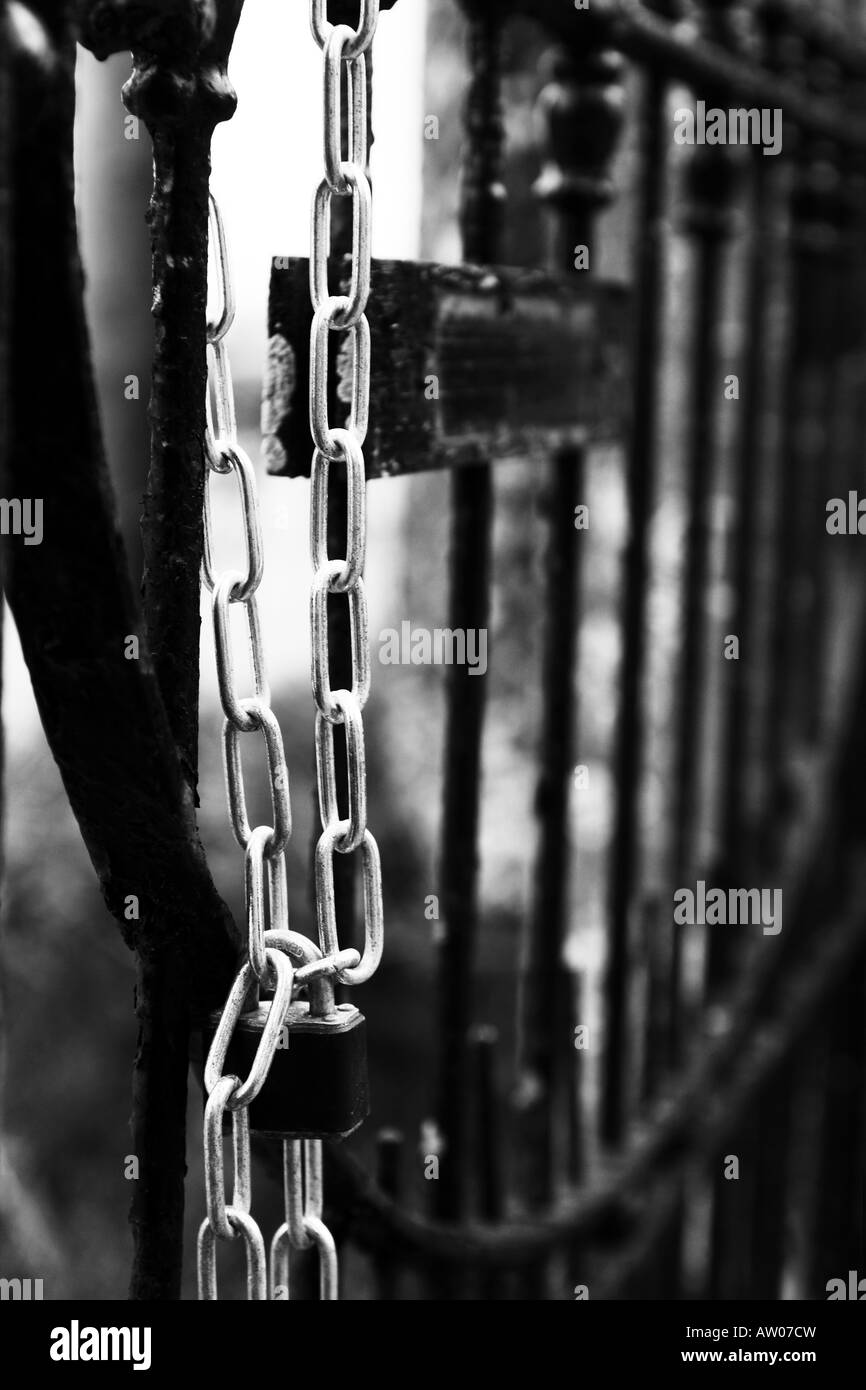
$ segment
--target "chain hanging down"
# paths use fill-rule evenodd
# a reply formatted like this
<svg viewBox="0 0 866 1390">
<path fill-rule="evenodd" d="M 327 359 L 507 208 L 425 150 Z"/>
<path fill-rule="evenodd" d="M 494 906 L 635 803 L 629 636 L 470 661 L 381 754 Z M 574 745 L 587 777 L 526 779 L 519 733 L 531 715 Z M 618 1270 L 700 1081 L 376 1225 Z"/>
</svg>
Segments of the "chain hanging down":
<svg viewBox="0 0 866 1390">
<path fill-rule="evenodd" d="M 367 176 L 367 76 L 365 56 L 377 26 L 379 0 L 363 0 L 358 30 L 325 22 L 325 0 L 311 0 L 311 27 L 324 55 L 324 175 L 313 196 L 310 283 L 313 311 L 310 359 L 310 425 L 315 446 L 311 471 L 310 541 L 314 574 L 311 596 L 312 687 L 317 710 L 315 737 L 319 804 L 322 830 L 315 852 L 315 890 L 320 946 L 326 958 L 339 951 L 334 884 L 333 853 L 348 854 L 360 849 L 364 891 L 364 948 L 359 965 L 337 971 L 337 978 L 345 985 L 360 985 L 373 975 L 381 960 L 383 935 L 381 868 L 377 843 L 367 827 L 365 753 L 362 711 L 371 690 L 367 606 L 363 577 L 366 543 L 366 487 L 363 445 L 367 433 L 370 389 L 370 332 L 366 312 L 371 276 L 371 191 Z M 332 295 L 328 283 L 331 202 L 335 196 L 352 198 L 351 278 L 348 295 Z M 352 689 L 331 690 L 328 658 L 328 594 L 343 594 L 350 608 Z M 332 331 L 352 335 L 351 411 L 345 427 L 332 427 L 328 417 L 329 342 Z M 345 464 L 347 493 L 346 558 L 328 558 L 328 475 L 332 462 Z M 344 725 L 348 773 L 348 819 L 339 818 L 334 753 L 334 725 Z M 348 75 L 348 159 L 342 159 L 341 78 L 344 64 Z"/>
<path fill-rule="evenodd" d="M 238 442 L 231 372 L 225 341 L 235 315 L 224 229 L 218 206 L 210 197 L 210 240 L 217 271 L 218 311 L 207 327 L 209 366 L 206 444 L 208 474 L 205 481 L 203 580 L 211 594 L 218 686 L 224 715 L 223 742 L 229 812 L 235 838 L 245 854 L 248 957 L 232 987 L 209 1053 L 204 1076 L 208 1097 L 204 1125 L 206 1215 L 198 1235 L 198 1282 L 200 1299 L 217 1299 L 216 1241 L 244 1238 L 247 1260 L 247 1297 L 252 1300 L 267 1299 L 267 1265 L 263 1237 L 251 1212 L 249 1105 L 262 1088 L 280 1040 L 280 1026 L 293 998 L 294 970 L 283 952 L 266 946 L 266 932 L 288 934 L 288 916 L 285 850 L 292 831 L 288 773 L 280 728 L 270 704 L 256 595 L 264 570 L 257 487 L 252 463 Z M 235 474 L 241 501 L 246 551 L 244 569 L 218 570 L 214 559 L 209 497 L 210 473 Z M 241 1012 L 258 1002 L 258 986 L 275 990 L 267 1022 L 248 1079 L 222 1073 L 227 1047 Z M 250 828 L 246 807 L 240 736 L 261 732 L 265 738 L 274 825 Z M 232 605 L 244 610 L 251 656 L 253 695 L 245 698 L 238 694 L 231 643 L 230 614 Z M 234 1184 L 231 1205 L 226 1200 L 223 1153 L 223 1122 L 227 1111 L 233 1119 Z M 264 886 L 268 882 L 268 903 L 266 912 Z"/>
<path fill-rule="evenodd" d="M 366 600 L 363 579 L 366 538 L 366 484 L 362 448 L 367 428 L 370 375 L 370 333 L 365 311 L 369 293 L 371 194 L 366 175 L 367 87 L 365 54 L 377 27 L 379 0 L 363 0 L 358 31 L 326 22 L 324 0 L 311 0 L 311 28 L 324 54 L 325 176 L 313 196 L 311 290 L 314 313 L 311 343 L 310 416 L 315 449 L 311 477 L 311 544 L 314 572 L 311 600 L 312 688 L 317 709 L 315 746 L 322 831 L 315 855 L 315 890 L 321 958 L 296 972 L 286 956 L 299 953 L 289 930 L 285 851 L 291 832 L 289 782 L 280 727 L 270 705 L 256 595 L 264 569 L 255 470 L 238 442 L 230 364 L 224 340 L 235 316 L 225 235 L 216 201 L 210 199 L 210 223 L 219 292 L 217 316 L 208 323 L 209 371 L 206 448 L 209 473 L 236 474 L 244 520 L 245 566 L 220 572 L 215 566 L 208 485 L 205 490 L 203 580 L 211 592 L 218 682 L 224 715 L 223 746 L 230 817 L 236 840 L 244 850 L 247 915 L 247 959 L 236 977 L 215 1033 L 206 1063 L 205 1161 L 206 1213 L 198 1238 L 199 1298 L 217 1299 L 216 1241 L 243 1238 L 247 1252 L 247 1298 L 261 1301 L 269 1296 L 264 1240 L 251 1211 L 249 1106 L 265 1085 L 296 988 L 326 974 L 352 986 L 370 979 L 382 953 L 382 889 L 378 847 L 366 824 L 366 782 L 362 710 L 371 688 Z M 283 1141 L 286 1220 L 271 1241 L 270 1298 L 289 1298 L 289 1248 L 319 1250 L 321 1300 L 338 1298 L 337 1254 L 332 1236 L 322 1221 L 322 1140 Z M 364 885 L 364 952 L 339 948 L 332 854 L 360 850 Z M 260 732 L 266 742 L 274 825 L 250 828 L 246 807 L 240 736 Z M 328 419 L 328 350 L 331 331 L 351 333 L 353 354 L 352 405 L 346 428 L 332 428 Z M 334 196 L 353 198 L 352 276 L 348 296 L 329 294 L 330 204 Z M 351 618 L 352 689 L 331 691 L 328 664 L 327 594 L 346 594 Z M 257 1008 L 259 987 L 274 992 L 247 1080 L 224 1072 L 228 1048 L 241 1015 Z M 348 530 L 345 560 L 328 559 L 327 490 L 329 465 L 337 460 L 346 463 Z M 242 698 L 237 692 L 230 634 L 231 605 L 245 609 L 254 694 Z M 348 819 L 339 818 L 333 725 L 344 724 L 348 767 Z M 232 1117 L 234 1176 L 231 1204 L 226 1197 L 222 1130 L 227 1110 Z M 351 109 L 348 160 L 341 159 L 341 82 L 344 63 Z"/>
<path fill-rule="evenodd" d="M 348 986 L 363 983 L 374 974 L 382 954 L 383 917 L 380 858 L 376 841 L 367 828 L 365 751 L 362 711 L 371 690 L 367 610 L 363 578 L 366 544 L 366 480 L 362 448 L 367 430 L 370 384 L 370 333 L 365 311 L 371 286 L 371 193 L 367 175 L 367 76 L 365 55 L 377 28 L 379 0 L 363 0 L 358 31 L 325 21 L 325 0 L 311 0 L 311 29 L 324 58 L 324 175 L 313 197 L 310 282 L 313 311 L 310 362 L 310 425 L 315 446 L 311 470 L 310 541 L 314 574 L 311 595 L 312 690 L 316 708 L 315 738 L 318 796 L 322 830 L 315 852 L 315 894 L 319 941 L 324 960 L 336 963 L 335 977 Z M 319 1255 L 320 1300 L 337 1299 L 337 1255 L 332 1236 L 322 1222 L 322 1153 L 320 1140 L 286 1140 L 283 1153 L 286 1220 L 275 1235 L 271 1249 L 271 1284 L 289 1296 L 289 1250 L 316 1247 Z M 342 963 L 337 929 L 333 853 L 347 854 L 361 850 L 364 891 L 365 942 L 362 956 L 349 966 Z M 331 295 L 328 282 L 331 201 L 334 196 L 352 198 L 353 231 L 349 296 Z M 328 416 L 328 363 L 331 331 L 351 334 L 353 359 L 350 417 L 345 428 L 331 426 Z M 328 594 L 345 594 L 350 616 L 352 689 L 331 690 L 328 656 Z M 345 463 L 347 492 L 347 539 L 344 559 L 328 558 L 328 484 L 330 464 Z M 348 773 L 348 819 L 339 817 L 334 746 L 335 724 L 344 725 Z M 341 83 L 345 65 L 350 106 L 348 159 L 342 159 Z"/>
</svg>

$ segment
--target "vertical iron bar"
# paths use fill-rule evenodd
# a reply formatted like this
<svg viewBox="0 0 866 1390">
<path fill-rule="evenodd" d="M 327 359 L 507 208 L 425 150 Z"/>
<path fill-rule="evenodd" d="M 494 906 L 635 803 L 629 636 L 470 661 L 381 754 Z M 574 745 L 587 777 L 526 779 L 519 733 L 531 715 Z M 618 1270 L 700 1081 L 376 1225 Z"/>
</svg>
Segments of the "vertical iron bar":
<svg viewBox="0 0 866 1390">
<path fill-rule="evenodd" d="M 584 1023 L 584 1012 L 586 996 L 584 972 L 580 971 L 568 972 L 570 987 L 568 1016 L 564 1036 L 568 1044 L 569 1058 L 566 1080 L 567 1164 L 567 1171 L 572 1183 L 578 1185 L 584 1180 L 586 1161 L 585 1112 L 585 1081 L 584 1050 L 575 1046 L 575 1028 Z"/>
<path fill-rule="evenodd" d="M 519 1067 L 522 1081 L 521 1144 L 521 1194 L 531 1209 L 543 1209 L 555 1198 L 557 1164 L 565 1149 L 556 1116 L 566 1092 L 572 1040 L 564 1031 L 571 1014 L 572 977 L 563 960 L 565 917 L 570 849 L 568 814 L 576 720 L 573 713 L 579 603 L 575 511 L 585 488 L 585 453 L 570 447 L 553 456 L 543 505 L 547 530 L 541 670 L 542 718 L 539 776 L 534 799 L 539 832 L 530 917 L 524 953 Z M 597 33 L 581 30 L 581 48 L 552 54 L 551 75 L 537 102 L 544 127 L 544 170 L 534 190 L 547 209 L 547 261 L 554 274 L 574 276 L 577 247 L 589 247 L 596 214 L 614 195 L 607 171 L 621 125 L 620 58 L 593 45 Z M 537 1296 L 545 1296 L 544 1264 L 529 1275 Z"/>
<path fill-rule="evenodd" d="M 790 1057 L 772 1077 L 759 1099 L 756 1118 L 756 1141 L 754 1151 L 754 1207 L 750 1225 L 751 1245 L 749 1296 L 758 1300 L 777 1301 L 781 1294 L 786 1248 L 786 1215 L 789 1206 L 791 1110 L 793 1077 Z"/>
<path fill-rule="evenodd" d="M 660 903 L 655 896 L 643 903 L 642 925 L 643 929 L 644 981 L 644 1039 L 641 1087 L 641 1097 L 644 1103 L 652 1103 L 657 1096 L 664 1069 L 667 990 L 669 982 L 666 957 L 660 949 L 657 926 L 663 920 Z"/>
<path fill-rule="evenodd" d="M 534 804 L 540 824 L 539 850 L 534 870 L 533 900 L 524 963 L 519 1069 L 531 1083 L 524 1090 L 530 1099 L 521 1112 L 521 1191 L 531 1207 L 543 1208 L 553 1199 L 556 1136 L 554 1109 L 571 1040 L 557 1031 L 569 1013 L 561 1004 L 569 989 L 568 973 L 562 961 L 564 911 L 569 857 L 568 828 L 568 793 L 572 742 L 573 670 L 576 646 L 577 610 L 574 510 L 581 497 L 582 453 L 569 450 L 554 458 L 546 509 L 549 532 L 544 595 L 545 624 L 541 675 L 543 715 L 540 769 Z"/>
<path fill-rule="evenodd" d="M 687 455 L 687 535 L 682 587 L 683 637 L 681 651 L 681 693 L 675 751 L 674 842 L 673 861 L 676 887 L 685 884 L 695 865 L 702 804 L 703 776 L 702 723 L 707 704 L 708 652 L 706 599 L 710 572 L 711 523 L 710 515 L 717 462 L 717 429 L 716 406 L 722 386 L 719 326 L 725 241 L 733 230 L 731 205 L 735 188 L 736 162 L 728 146 L 699 146 L 694 153 L 687 172 L 688 194 L 686 225 L 697 246 L 697 304 L 693 327 L 691 414 Z M 674 924 L 671 970 L 670 1059 L 673 1066 L 679 1061 L 683 1048 L 682 989 L 682 928 Z M 732 0 L 708 0 L 703 26 L 707 38 L 731 43 Z M 706 959 L 714 958 L 711 938 Z"/>
<path fill-rule="evenodd" d="M 496 1078 L 497 1029 L 481 1025 L 473 1030 L 471 1036 L 473 1089 L 475 1097 L 475 1147 L 477 1155 L 478 1213 L 482 1220 L 494 1224 L 502 1221 L 506 1214 L 503 1125 Z M 480 1277 L 480 1297 L 487 1300 L 497 1300 L 503 1296 L 507 1278 L 503 1270 L 487 1270 Z"/>
<path fill-rule="evenodd" d="M 382 1129 L 377 1136 L 377 1185 L 385 1195 L 395 1201 L 400 1201 L 404 1191 L 403 1159 L 405 1145 L 403 1133 L 392 1129 Z M 379 1300 L 394 1301 L 399 1298 L 401 1280 L 399 1266 L 392 1255 L 388 1254 L 374 1260 L 374 1270 Z"/>
<path fill-rule="evenodd" d="M 128 109 L 145 121 L 153 143 L 154 182 L 149 215 L 152 248 L 154 352 L 150 405 L 151 450 L 142 524 L 144 563 L 142 590 L 148 645 L 189 796 L 190 817 L 197 802 L 200 611 L 200 570 L 203 540 L 202 508 L 205 471 L 206 310 L 208 262 L 208 193 L 211 137 L 216 124 L 233 116 L 237 99 L 225 72 L 243 0 L 223 0 L 207 33 L 195 26 L 181 26 L 157 4 L 143 4 L 106 27 L 102 8 L 82 4 L 79 16 L 96 52 L 133 50 L 135 66 L 123 92 Z M 132 1300 L 180 1298 L 190 1017 L 189 950 L 183 940 L 139 956 L 135 1001 L 139 1030 L 132 1082 L 132 1143 L 141 1167 L 129 1215 L 136 1242 L 129 1293 Z"/>
<path fill-rule="evenodd" d="M 821 734 L 828 653 L 828 564 L 834 542 L 826 532 L 826 506 L 833 477 L 833 451 L 838 438 L 835 390 L 841 355 L 837 289 L 842 262 L 841 251 L 844 196 L 840 173 L 840 150 L 832 142 L 810 141 L 807 148 L 807 171 L 802 195 L 810 216 L 815 300 L 810 333 L 810 413 L 808 437 L 811 442 L 806 467 L 806 490 L 799 566 L 806 620 L 801 629 L 799 644 L 801 697 L 799 707 L 798 729 L 804 742 L 814 746 Z M 809 86 L 819 99 L 837 101 L 842 87 L 838 67 L 818 57 L 809 64 Z"/>
<path fill-rule="evenodd" d="M 674 869 L 676 886 L 684 885 L 696 866 L 703 797 L 704 727 L 710 675 L 706 601 L 711 574 L 712 531 L 710 513 L 720 463 L 717 412 L 723 382 L 719 321 L 721 317 L 725 243 L 733 231 L 733 203 L 737 188 L 737 162 L 728 147 L 698 148 L 687 172 L 688 198 L 686 224 L 697 249 L 697 303 L 693 332 L 692 412 L 686 461 L 688 525 L 682 587 L 683 637 L 681 652 L 681 701 L 675 751 Z M 710 1297 L 736 1296 L 744 1282 L 744 1214 L 748 1209 L 739 1180 L 724 1176 L 729 1158 L 744 1162 L 742 1154 L 717 1154 L 711 1177 L 712 1209 L 709 1278 Z M 669 1058 L 674 1067 L 682 1060 L 684 1041 L 682 926 L 673 924 Z M 701 23 L 706 36 L 734 49 L 739 43 L 736 0 L 706 0 Z M 713 997 L 719 991 L 730 953 L 727 935 L 707 929 L 705 957 L 706 990 Z M 744 540 L 737 558 L 747 562 Z M 746 1139 L 742 1129 L 737 1142 Z"/>
<path fill-rule="evenodd" d="M 709 1256 L 705 1297 L 713 1301 L 746 1298 L 749 1286 L 755 1212 L 754 1201 L 755 1182 L 754 1170 L 758 1157 L 758 1146 L 755 1142 L 755 1115 L 751 1111 L 733 1134 L 726 1138 L 723 1149 L 716 1153 L 710 1175 L 711 1208 Z M 726 1176 L 726 1169 L 733 1158 L 739 1163 L 739 1176 Z"/>
<path fill-rule="evenodd" d="M 739 639 L 739 659 L 722 662 L 722 677 L 725 683 L 719 758 L 720 859 L 712 883 L 723 888 L 740 884 L 751 839 L 747 804 L 749 736 L 759 658 L 755 646 L 755 596 L 758 580 L 758 505 L 767 471 L 763 424 L 767 381 L 766 359 L 769 343 L 770 277 L 774 220 L 772 172 L 760 146 L 752 148 L 749 220 L 751 235 L 746 274 L 746 331 L 743 342 L 744 360 L 739 372 L 742 427 L 738 439 L 731 566 L 734 591 L 734 609 L 731 630 Z M 709 937 L 706 978 L 711 993 L 721 993 L 730 981 L 737 960 L 741 958 L 745 938 L 726 932 L 718 932 Z"/>
<path fill-rule="evenodd" d="M 466 1091 L 468 1032 L 472 1021 L 476 946 L 478 929 L 477 894 L 481 753 L 485 698 L 484 680 L 469 679 L 466 669 L 454 664 L 446 672 L 445 766 L 441 847 L 442 927 L 437 963 L 440 1054 L 438 1060 L 437 1111 L 447 1144 L 436 1194 L 438 1216 L 457 1221 L 468 1211 L 470 1142 Z M 467 145 L 464 159 L 460 223 L 465 258 L 476 262 L 495 261 L 500 237 L 503 190 L 501 182 L 504 134 L 500 98 L 500 23 L 485 6 L 467 0 L 471 73 L 465 116 Z M 492 480 L 489 464 L 482 462 L 455 472 L 451 491 L 450 624 L 454 628 L 484 629 L 488 628 L 492 503 Z"/>
<path fill-rule="evenodd" d="M 711 533 L 709 511 L 711 498 L 714 434 L 712 426 L 719 365 L 716 343 L 720 302 L 721 246 L 716 236 L 699 242 L 697 309 L 693 342 L 693 417 L 687 462 L 688 474 L 687 502 L 688 524 L 682 588 L 684 621 L 681 654 L 680 702 L 675 755 L 675 885 L 683 885 L 694 866 L 700 806 L 701 718 L 703 712 L 707 667 L 705 602 L 709 575 Z M 682 932 L 675 929 L 671 990 L 670 1061 L 675 1065 L 682 1051 L 681 1020 Z"/>
<path fill-rule="evenodd" d="M 629 913 L 639 873 L 639 799 L 644 741 L 644 710 L 641 691 L 645 672 L 649 569 L 648 527 L 655 496 L 658 408 L 657 366 L 661 350 L 662 304 L 662 223 L 666 140 L 665 83 L 658 71 L 648 71 L 640 99 L 639 126 L 642 133 L 636 226 L 636 258 L 637 320 L 634 350 L 634 383 L 626 481 L 628 533 L 623 560 L 622 638 L 623 648 L 614 753 L 615 816 L 608 888 L 608 960 L 605 982 L 605 1050 L 601 1126 L 602 1138 L 609 1144 L 617 1144 L 623 1135 L 625 1074 L 629 1063 L 627 1032 Z M 653 7 L 672 17 L 679 13 L 679 4 L 660 1 Z"/>
<path fill-rule="evenodd" d="M 772 863 L 777 860 L 792 806 L 793 792 L 789 754 L 794 734 L 795 683 L 799 668 L 798 657 L 801 590 L 798 586 L 798 566 L 803 537 L 803 500 L 808 491 L 806 432 L 802 406 L 810 350 L 808 338 L 815 305 L 808 188 L 808 143 L 799 138 L 795 147 L 788 247 L 790 317 L 784 379 L 780 455 L 785 468 L 786 493 L 792 507 L 777 524 L 773 550 L 773 625 L 770 636 L 770 679 L 765 714 L 764 746 L 766 763 L 765 849 Z M 787 57 L 789 74 L 794 66 L 799 76 L 803 65 L 803 45 L 788 37 Z M 773 29 L 774 49 L 779 49 L 784 41 L 783 28 Z M 776 15 L 774 24 L 784 24 Z"/>
<path fill-rule="evenodd" d="M 836 998 L 826 1020 L 829 1035 L 823 1082 L 825 1110 L 821 1132 L 814 1241 L 808 1274 L 807 1298 L 825 1298 L 827 1281 L 834 1277 L 847 1281 L 850 1268 L 866 1273 L 866 1103 L 863 1084 L 866 1073 L 866 958 L 861 956 L 846 982 L 841 999 Z"/>
<path fill-rule="evenodd" d="M 757 537 L 755 497 L 760 493 L 764 456 L 762 432 L 764 364 L 767 347 L 767 322 L 771 211 L 766 163 L 759 148 L 753 160 L 754 198 L 750 220 L 754 230 L 748 270 L 746 356 L 745 366 L 740 374 L 743 424 L 739 451 L 736 490 L 736 526 L 733 563 L 735 606 L 732 630 L 740 639 L 740 660 L 728 663 L 729 695 L 723 744 L 722 793 L 723 855 L 732 872 L 742 863 L 748 830 L 744 817 L 747 766 L 744 754 L 747 747 L 751 681 L 754 668 L 752 645 L 754 611 L 752 601 L 755 582 L 755 552 Z"/>
<path fill-rule="evenodd" d="M 488 1026 L 479 1026 L 472 1031 L 471 1044 L 474 1061 L 472 1070 L 477 1106 L 475 1116 L 478 1156 L 479 1214 L 484 1221 L 495 1223 L 502 1220 L 505 1214 L 505 1187 L 503 1167 L 503 1144 L 502 1121 L 497 1091 L 495 1066 L 498 1034 L 496 1029 Z"/>
</svg>

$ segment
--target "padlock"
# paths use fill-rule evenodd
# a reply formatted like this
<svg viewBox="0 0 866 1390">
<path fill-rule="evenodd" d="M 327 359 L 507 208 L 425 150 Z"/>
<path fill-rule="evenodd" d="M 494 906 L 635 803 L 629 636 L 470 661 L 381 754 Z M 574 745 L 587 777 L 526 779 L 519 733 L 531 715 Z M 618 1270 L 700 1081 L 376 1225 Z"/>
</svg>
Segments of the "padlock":
<svg viewBox="0 0 866 1390">
<path fill-rule="evenodd" d="M 249 1106 L 250 1130 L 286 1138 L 345 1137 L 357 1129 L 369 1113 L 365 1017 L 350 1003 L 335 1004 L 333 978 L 323 975 L 308 980 L 308 1000 L 294 1000 L 284 1018 L 280 1040 L 263 1087 Z M 222 1074 L 234 1073 L 244 1079 L 249 1074 L 272 1003 L 264 1000 L 253 1010 L 240 1016 L 228 1047 Z M 303 965 L 313 965 L 323 957 L 313 942 L 295 932 L 266 932 L 265 945 L 281 950 Z"/>
</svg>

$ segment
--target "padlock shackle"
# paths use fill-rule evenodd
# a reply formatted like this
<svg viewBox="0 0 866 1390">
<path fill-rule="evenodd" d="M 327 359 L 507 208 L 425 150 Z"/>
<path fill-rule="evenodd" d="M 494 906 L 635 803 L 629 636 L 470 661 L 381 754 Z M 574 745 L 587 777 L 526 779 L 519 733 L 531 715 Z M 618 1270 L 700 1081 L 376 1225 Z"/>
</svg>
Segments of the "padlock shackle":
<svg viewBox="0 0 866 1390">
<path fill-rule="evenodd" d="M 265 946 L 280 950 L 290 957 L 294 965 L 299 962 L 303 965 L 316 964 L 324 958 L 321 950 L 312 940 L 300 933 L 293 931 L 278 931 L 274 930 L 264 933 Z M 307 985 L 311 1018 L 325 1018 L 331 1016 L 335 1011 L 333 976 L 321 975 L 308 980 Z"/>
</svg>

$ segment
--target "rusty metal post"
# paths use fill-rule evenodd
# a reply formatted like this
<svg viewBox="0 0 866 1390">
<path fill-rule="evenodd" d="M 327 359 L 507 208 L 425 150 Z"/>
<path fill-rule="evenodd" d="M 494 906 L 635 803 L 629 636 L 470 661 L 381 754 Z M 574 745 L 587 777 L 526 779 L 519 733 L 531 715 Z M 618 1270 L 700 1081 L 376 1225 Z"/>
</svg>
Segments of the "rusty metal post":
<svg viewBox="0 0 866 1390">
<path fill-rule="evenodd" d="M 151 0 L 131 8 L 119 0 L 85 0 L 78 7 L 81 41 L 100 58 L 128 49 L 133 53 L 133 74 L 122 92 L 128 109 L 144 121 L 153 141 L 154 185 L 149 216 L 152 242 L 155 343 L 150 407 L 151 461 L 144 502 L 143 541 L 145 562 L 143 593 L 149 646 L 191 804 L 197 801 L 200 562 L 203 542 L 202 509 L 205 468 L 206 315 L 210 141 L 216 124 L 232 116 L 237 101 L 227 77 L 226 65 L 243 1 Z M 189 1034 L 189 969 L 185 942 L 153 952 L 141 951 L 136 999 L 139 1035 L 133 1082 L 132 1145 L 141 1165 L 132 1205 L 135 1254 L 130 1291 L 132 1299 L 176 1299 L 180 1297 Z"/>
</svg>

